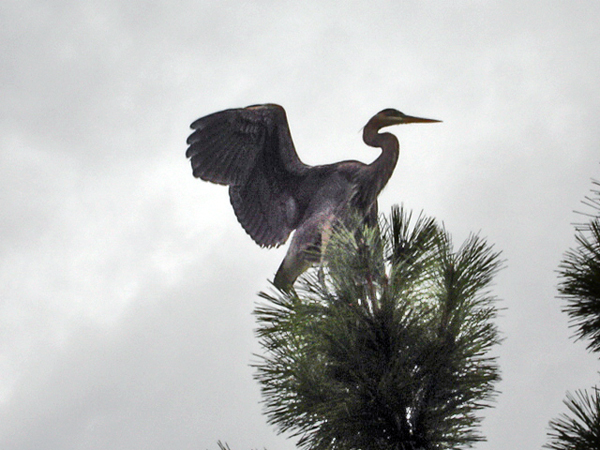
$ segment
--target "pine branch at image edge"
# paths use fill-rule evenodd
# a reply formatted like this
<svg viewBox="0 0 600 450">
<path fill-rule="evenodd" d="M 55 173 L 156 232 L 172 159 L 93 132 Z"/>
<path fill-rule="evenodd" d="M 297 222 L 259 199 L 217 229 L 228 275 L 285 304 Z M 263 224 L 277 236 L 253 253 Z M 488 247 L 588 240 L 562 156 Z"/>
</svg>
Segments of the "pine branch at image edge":
<svg viewBox="0 0 600 450">
<path fill-rule="evenodd" d="M 561 280 L 559 291 L 561 298 L 567 301 L 567 306 L 562 309 L 569 315 L 572 327 L 576 328 L 575 336 L 579 340 L 589 339 L 588 350 L 596 353 L 600 351 L 600 189 L 600 182 L 594 181 L 593 196 L 587 197 L 584 204 L 593 208 L 592 213 L 585 213 L 591 219 L 586 223 L 577 225 L 575 235 L 577 247 L 566 252 L 559 268 L 559 276 Z M 574 394 L 568 393 L 564 402 L 570 414 L 561 414 L 559 418 L 551 421 L 548 435 L 550 442 L 543 447 L 554 450 L 600 450 L 600 393 L 597 387 L 593 387 L 591 392 L 580 390 Z"/>
<path fill-rule="evenodd" d="M 579 226 L 575 236 L 578 246 L 574 249 L 569 250 L 565 255 L 561 264 L 559 274 L 562 280 L 559 289 L 562 298 L 567 300 L 567 306 L 562 310 L 568 313 L 572 326 L 577 328 L 576 334 L 579 339 L 589 339 L 588 350 L 595 352 L 600 352 L 600 216 L 594 218 L 584 226 Z"/>
<path fill-rule="evenodd" d="M 312 269 L 300 278 L 291 292 L 260 293 L 265 301 L 254 309 L 258 324 L 257 335 L 264 353 L 255 365 L 269 422 L 298 440 L 298 447 L 314 449 L 451 449 L 470 446 L 483 438 L 476 429 L 481 419 L 480 410 L 491 405 L 495 392 L 493 386 L 500 378 L 496 358 L 488 355 L 493 346 L 499 343 L 498 331 L 493 321 L 497 314 L 494 298 L 489 291 L 493 277 L 501 267 L 499 256 L 482 238 L 472 236 L 455 252 L 449 234 L 432 219 L 421 215 L 413 222 L 411 213 L 395 206 L 388 220 L 382 218 L 378 228 L 354 227 L 336 229 L 326 247 L 323 266 Z"/>
<path fill-rule="evenodd" d="M 581 391 L 577 391 L 575 395 L 567 392 L 567 397 L 564 402 L 572 415 L 563 414 L 557 419 L 550 421 L 551 432 L 549 434 L 553 441 L 544 447 L 553 450 L 593 450 L 600 449 L 600 392 L 594 386 L 592 394 L 585 390 Z"/>
</svg>

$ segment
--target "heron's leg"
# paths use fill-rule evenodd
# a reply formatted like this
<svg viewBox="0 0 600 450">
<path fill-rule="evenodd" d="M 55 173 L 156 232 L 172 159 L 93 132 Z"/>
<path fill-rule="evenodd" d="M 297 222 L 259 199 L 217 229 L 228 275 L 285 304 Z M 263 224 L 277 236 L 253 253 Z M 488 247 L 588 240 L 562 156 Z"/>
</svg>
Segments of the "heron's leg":
<svg viewBox="0 0 600 450">
<path fill-rule="evenodd" d="M 322 266 L 324 262 L 323 256 L 332 232 L 332 222 L 333 216 L 330 211 L 316 215 L 299 227 L 294 234 L 287 253 L 276 274 L 274 281 L 274 285 L 279 288 L 284 290 L 289 291 L 296 279 L 314 263 L 318 263 Z"/>
<path fill-rule="evenodd" d="M 297 278 L 305 271 L 309 268 L 314 259 L 308 251 L 315 246 L 315 241 L 318 241 L 318 230 L 314 224 L 308 224 L 297 229 L 294 234 L 286 255 L 277 272 L 274 279 L 274 285 L 278 288 L 289 292 Z"/>
<path fill-rule="evenodd" d="M 324 284 L 325 280 L 325 274 L 324 270 L 325 264 L 325 256 L 328 244 L 331 237 L 333 231 L 333 227 L 331 217 L 323 223 L 321 230 L 321 238 L 320 255 L 318 277 L 321 284 Z"/>
<path fill-rule="evenodd" d="M 332 220 L 327 220 L 323 225 L 321 232 L 321 244 L 320 255 L 321 265 L 324 261 L 324 256 L 326 252 L 327 246 L 332 234 L 333 230 Z"/>
<path fill-rule="evenodd" d="M 273 282 L 276 287 L 285 291 L 290 292 L 296 279 L 306 270 L 310 267 L 310 262 L 306 259 L 303 250 L 298 248 L 297 243 L 292 240 L 290 247 L 276 274 Z"/>
</svg>

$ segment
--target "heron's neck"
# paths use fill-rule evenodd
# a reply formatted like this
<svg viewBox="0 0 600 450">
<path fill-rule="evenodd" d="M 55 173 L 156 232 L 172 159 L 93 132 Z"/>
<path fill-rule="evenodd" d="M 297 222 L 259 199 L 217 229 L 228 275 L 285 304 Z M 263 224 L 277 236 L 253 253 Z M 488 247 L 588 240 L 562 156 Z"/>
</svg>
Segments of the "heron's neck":
<svg viewBox="0 0 600 450">
<path fill-rule="evenodd" d="M 391 176 L 397 163 L 399 155 L 399 144 L 397 139 L 392 133 L 379 133 L 378 130 L 368 126 L 364 128 L 363 139 L 366 144 L 373 147 L 379 147 L 382 151 L 381 155 L 372 163 L 369 166 L 373 175 L 373 181 L 377 183 L 376 189 L 378 193 L 384 188 Z"/>
</svg>

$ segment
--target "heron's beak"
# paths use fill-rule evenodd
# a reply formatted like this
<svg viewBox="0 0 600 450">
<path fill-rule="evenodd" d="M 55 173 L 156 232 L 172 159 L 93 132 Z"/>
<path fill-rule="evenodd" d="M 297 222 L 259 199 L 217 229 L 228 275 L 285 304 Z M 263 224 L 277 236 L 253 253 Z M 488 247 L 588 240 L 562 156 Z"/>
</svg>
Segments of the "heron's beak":
<svg viewBox="0 0 600 450">
<path fill-rule="evenodd" d="M 441 122 L 443 121 L 433 119 L 429 119 L 405 115 L 401 118 L 399 118 L 398 124 L 415 123 L 434 123 Z"/>
</svg>

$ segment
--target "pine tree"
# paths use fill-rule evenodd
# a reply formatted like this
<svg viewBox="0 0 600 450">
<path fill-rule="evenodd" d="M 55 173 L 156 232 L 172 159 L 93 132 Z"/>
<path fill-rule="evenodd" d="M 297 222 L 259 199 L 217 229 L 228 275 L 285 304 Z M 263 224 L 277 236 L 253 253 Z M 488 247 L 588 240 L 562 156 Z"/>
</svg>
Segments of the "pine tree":
<svg viewBox="0 0 600 450">
<path fill-rule="evenodd" d="M 595 450 L 600 449 L 600 393 L 597 388 L 593 388 L 593 394 L 586 391 L 577 391 L 575 395 L 567 393 L 567 398 L 564 402 L 573 416 L 563 414 L 557 419 L 550 422 L 550 426 L 552 430 L 549 434 L 553 441 L 545 447 L 555 450 Z"/>
<path fill-rule="evenodd" d="M 499 342 L 498 332 L 493 320 L 498 312 L 489 290 L 493 277 L 502 265 L 498 255 L 481 237 L 472 236 L 455 252 L 449 234 L 432 219 L 421 215 L 412 223 L 411 215 L 400 208 L 394 208 L 389 220 L 382 219 L 379 227 L 365 228 L 359 226 L 336 229 L 326 247 L 325 264 L 301 277 L 292 292 L 260 293 L 265 302 L 255 309 L 259 327 L 257 333 L 264 352 L 256 366 L 269 422 L 298 438 L 300 447 L 314 449 L 447 449 L 468 446 L 484 438 L 475 430 L 481 419 L 477 412 L 490 405 L 495 393 L 492 385 L 500 379 L 496 358 L 489 355 L 490 349 Z"/>
<path fill-rule="evenodd" d="M 600 191 L 594 188 L 592 197 L 588 197 L 586 204 L 594 208 L 594 213 L 588 214 L 590 221 L 580 225 L 576 228 L 577 247 L 568 251 L 565 255 L 561 264 L 559 273 L 561 280 L 559 291 L 562 297 L 568 302 L 564 310 L 568 314 L 574 327 L 577 327 L 576 335 L 578 339 L 589 339 L 588 349 L 593 352 L 600 352 Z M 549 436 L 552 441 L 544 447 L 555 450 L 600 450 L 600 394 L 597 387 L 593 387 L 593 392 L 579 391 L 575 395 L 569 394 L 564 402 L 573 416 L 565 414 L 550 422 Z M 594 186 L 600 186 L 600 182 L 594 182 Z"/>
<path fill-rule="evenodd" d="M 572 322 L 577 328 L 577 336 L 581 339 L 590 339 L 588 349 L 594 352 L 600 351 L 600 191 L 592 190 L 596 197 L 588 197 L 587 204 L 593 206 L 595 211 L 589 222 L 578 226 L 576 232 L 577 247 L 567 252 L 560 267 L 560 276 L 562 280 L 559 290 L 563 298 L 567 299 L 567 305 L 564 309 L 569 315 Z M 595 186 L 600 186 L 599 182 L 595 182 Z"/>
</svg>

